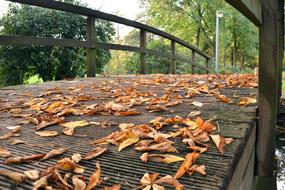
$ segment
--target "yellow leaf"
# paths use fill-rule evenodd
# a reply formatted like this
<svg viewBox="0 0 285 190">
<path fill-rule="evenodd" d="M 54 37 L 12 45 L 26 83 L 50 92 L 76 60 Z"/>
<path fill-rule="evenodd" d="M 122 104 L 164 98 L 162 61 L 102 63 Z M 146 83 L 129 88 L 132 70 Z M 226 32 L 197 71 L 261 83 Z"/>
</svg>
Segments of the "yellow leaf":
<svg viewBox="0 0 285 190">
<path fill-rule="evenodd" d="M 139 136 L 137 135 L 135 135 L 131 137 L 126 139 L 127 140 L 122 141 L 119 145 L 118 151 L 120 151 L 125 148 L 139 141 Z"/>
<path fill-rule="evenodd" d="M 89 125 L 89 122 L 85 120 L 79 120 L 81 121 L 76 121 L 68 122 L 60 124 L 61 126 L 69 128 L 69 127 L 72 128 L 77 127 L 81 127 Z"/>
</svg>

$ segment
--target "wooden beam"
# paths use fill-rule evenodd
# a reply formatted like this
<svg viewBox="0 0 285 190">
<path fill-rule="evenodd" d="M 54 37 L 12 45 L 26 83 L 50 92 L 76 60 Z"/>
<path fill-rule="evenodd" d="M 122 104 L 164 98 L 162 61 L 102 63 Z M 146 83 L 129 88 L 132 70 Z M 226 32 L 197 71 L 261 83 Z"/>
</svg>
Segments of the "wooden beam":
<svg viewBox="0 0 285 190">
<path fill-rule="evenodd" d="M 88 16 L 113 22 L 122 24 L 143 30 L 157 35 L 167 39 L 172 40 L 181 45 L 187 48 L 195 51 L 203 57 L 211 59 L 211 57 L 204 53 L 199 49 L 176 37 L 170 34 L 139 22 L 131 20 L 125 18 L 110 14 L 84 7 L 58 1 L 50 0 L 8 0 L 8 1 L 20 3 L 30 5 L 53 9 L 68 12 L 85 16 L 89 17 Z"/>
<path fill-rule="evenodd" d="M 171 62 L 170 71 L 172 74 L 176 74 L 176 61 L 175 57 L 176 53 L 176 45 L 175 41 L 172 40 L 171 43 L 171 53 L 172 57 Z"/>
<path fill-rule="evenodd" d="M 282 60 L 280 53 L 283 53 L 283 40 L 280 40 L 280 34 L 283 34 L 283 20 L 279 20 L 279 14 L 283 14 L 283 4 L 279 2 L 284 0 L 260 0 L 262 7 L 262 15 L 263 21 L 259 31 L 260 50 L 259 48 L 259 73 L 258 106 L 259 110 L 258 121 L 257 146 L 256 172 L 258 176 L 265 177 L 273 177 L 273 167 L 275 151 L 276 127 L 277 114 L 279 98 L 278 93 L 278 69 Z M 282 7 L 278 8 L 281 4 Z"/>
<path fill-rule="evenodd" d="M 238 10 L 244 15 L 252 22 L 256 25 L 259 26 L 262 24 L 262 12 L 260 0 L 226 0 L 226 1 Z"/>
<path fill-rule="evenodd" d="M 33 45 L 50 46 L 54 46 L 73 47 L 78 47 L 87 48 L 91 47 L 91 44 L 89 42 L 85 41 L 78 40 L 72 39 L 63 39 L 47 38 L 28 36 L 14 36 L 0 35 L 0 45 Z"/>
<path fill-rule="evenodd" d="M 95 22 L 95 18 L 93 17 L 88 17 L 87 20 L 87 40 L 90 44 L 91 42 L 91 48 L 88 48 L 87 51 L 87 77 L 95 77 L 96 71 L 96 52 L 95 45 L 96 37 Z"/>
<path fill-rule="evenodd" d="M 145 52 L 141 52 L 140 55 L 140 74 L 144 74 L 148 73 L 146 71 L 146 54 Z M 140 48 L 142 49 L 146 49 L 146 31 L 142 30 L 140 30 Z"/>
<path fill-rule="evenodd" d="M 195 72 L 195 68 L 196 62 L 195 59 L 196 61 L 195 55 L 195 51 L 192 50 L 192 74 L 196 73 Z"/>
</svg>

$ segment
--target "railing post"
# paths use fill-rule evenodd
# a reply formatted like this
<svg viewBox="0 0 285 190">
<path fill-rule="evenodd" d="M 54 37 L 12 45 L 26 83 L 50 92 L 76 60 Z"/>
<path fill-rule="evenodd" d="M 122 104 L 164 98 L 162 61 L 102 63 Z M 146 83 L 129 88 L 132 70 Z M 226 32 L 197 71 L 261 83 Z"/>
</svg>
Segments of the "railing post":
<svg viewBox="0 0 285 190">
<path fill-rule="evenodd" d="M 206 67 L 208 71 L 206 72 L 209 73 L 209 59 L 210 58 L 206 57 Z"/>
<path fill-rule="evenodd" d="M 95 45 L 96 37 L 95 22 L 95 18 L 93 17 L 88 17 L 87 20 L 87 41 L 90 42 L 91 46 L 91 47 L 87 49 L 87 77 L 95 77 L 96 69 L 96 52 Z"/>
<path fill-rule="evenodd" d="M 140 74 L 146 74 L 146 55 L 145 51 L 146 47 L 146 31 L 144 30 L 140 30 L 140 48 L 144 51 L 140 53 Z"/>
<path fill-rule="evenodd" d="M 171 53 L 172 57 L 171 60 L 171 64 L 170 68 L 171 74 L 176 74 L 176 57 L 175 59 L 176 53 L 176 42 L 173 40 L 171 40 Z"/>
<path fill-rule="evenodd" d="M 196 73 L 195 72 L 195 63 L 196 65 L 195 60 L 195 52 L 196 51 L 192 50 L 192 74 Z"/>
</svg>

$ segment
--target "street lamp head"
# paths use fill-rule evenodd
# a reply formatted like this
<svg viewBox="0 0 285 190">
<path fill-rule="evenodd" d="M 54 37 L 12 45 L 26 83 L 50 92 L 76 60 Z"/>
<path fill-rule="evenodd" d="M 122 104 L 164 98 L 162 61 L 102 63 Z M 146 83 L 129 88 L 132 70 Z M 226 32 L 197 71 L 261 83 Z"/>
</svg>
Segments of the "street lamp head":
<svg viewBox="0 0 285 190">
<path fill-rule="evenodd" d="M 216 15 L 219 19 L 220 18 L 224 16 L 224 11 L 216 11 Z"/>
</svg>

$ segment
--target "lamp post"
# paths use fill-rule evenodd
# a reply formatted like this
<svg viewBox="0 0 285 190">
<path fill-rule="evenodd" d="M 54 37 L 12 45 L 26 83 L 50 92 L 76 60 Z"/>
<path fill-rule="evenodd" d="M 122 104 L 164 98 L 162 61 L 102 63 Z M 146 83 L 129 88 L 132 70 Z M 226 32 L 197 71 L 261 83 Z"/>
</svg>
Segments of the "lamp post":
<svg viewBox="0 0 285 190">
<path fill-rule="evenodd" d="M 219 59 L 218 61 L 219 57 L 219 18 L 223 17 L 224 16 L 224 12 L 222 11 L 217 11 L 216 14 L 216 46 L 215 61 L 215 71 L 217 75 L 219 73 L 219 69 L 218 67 Z"/>
</svg>

